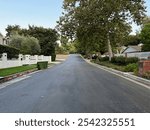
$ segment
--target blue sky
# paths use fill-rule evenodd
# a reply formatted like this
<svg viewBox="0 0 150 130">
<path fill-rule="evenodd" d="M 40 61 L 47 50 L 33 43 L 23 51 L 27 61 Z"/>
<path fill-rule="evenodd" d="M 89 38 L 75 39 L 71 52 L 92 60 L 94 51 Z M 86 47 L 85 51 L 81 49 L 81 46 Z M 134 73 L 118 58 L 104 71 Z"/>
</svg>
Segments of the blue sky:
<svg viewBox="0 0 150 130">
<path fill-rule="evenodd" d="M 7 25 L 15 25 L 15 24 L 19 25 L 24 28 L 28 27 L 28 24 L 46 27 L 49 27 L 54 28 L 56 24 L 56 22 L 59 18 L 60 15 L 61 17 L 62 10 L 62 6 L 63 0 L 0 0 L 0 31 L 4 36 L 5 32 L 5 27 L 6 29 Z"/>
<path fill-rule="evenodd" d="M 7 26 L 8 25 L 15 25 L 15 24 L 19 25 L 24 28 L 28 27 L 29 24 L 32 25 L 55 28 L 56 22 L 59 18 L 59 16 L 61 16 L 63 0 L 0 0 L 0 31 L 4 36 L 5 34 L 5 29 Z M 147 13 L 150 17 L 150 0 L 146 0 L 146 6 L 148 6 L 147 10 L 149 11 Z M 134 25 L 133 24 L 134 31 L 138 29 L 139 28 Z"/>
</svg>

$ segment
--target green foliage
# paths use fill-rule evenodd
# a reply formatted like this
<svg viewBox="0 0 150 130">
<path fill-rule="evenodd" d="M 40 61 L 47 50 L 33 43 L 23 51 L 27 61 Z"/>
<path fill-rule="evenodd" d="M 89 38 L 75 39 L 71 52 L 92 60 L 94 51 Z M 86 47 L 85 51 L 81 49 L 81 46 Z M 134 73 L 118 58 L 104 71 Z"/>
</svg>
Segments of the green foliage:
<svg viewBox="0 0 150 130">
<path fill-rule="evenodd" d="M 54 53 L 50 55 L 52 56 L 51 57 L 52 61 L 55 61 L 56 59 L 56 54 Z"/>
<path fill-rule="evenodd" d="M 134 71 L 138 70 L 138 64 L 136 63 L 131 63 L 133 64 L 129 64 L 125 67 L 124 71 L 127 72 L 136 72 Z"/>
<path fill-rule="evenodd" d="M 100 56 L 99 61 L 109 61 L 109 57 L 101 57 Z"/>
<path fill-rule="evenodd" d="M 42 27 L 30 26 L 30 24 L 28 29 L 24 29 L 20 28 L 20 26 L 19 25 L 15 25 L 13 26 L 9 25 L 6 29 L 8 37 L 9 36 L 11 36 L 13 34 L 18 34 L 22 36 L 23 38 L 24 36 L 29 38 L 29 36 L 32 37 L 37 38 L 39 42 L 41 50 L 40 52 L 39 48 L 39 44 L 37 47 L 37 40 L 36 40 L 32 38 L 31 37 L 30 42 L 33 42 L 34 40 L 34 45 L 32 45 L 29 49 L 27 43 L 24 47 L 25 49 L 26 50 L 20 49 L 23 50 L 23 53 L 27 53 L 27 51 L 29 55 L 30 54 L 29 51 L 33 50 L 33 52 L 31 52 L 31 54 L 39 53 L 43 55 L 48 56 L 49 56 L 56 52 L 55 51 L 56 42 L 58 38 L 58 34 L 57 34 L 56 30 L 49 28 L 44 28 Z"/>
<path fill-rule="evenodd" d="M 18 58 L 18 56 L 20 52 L 20 50 L 16 48 L 3 45 L 0 45 L 0 54 L 5 53 L 7 53 L 7 58 L 10 59 L 14 58 Z"/>
<path fill-rule="evenodd" d="M 21 30 L 20 26 L 18 25 L 8 25 L 6 29 L 6 33 L 7 31 L 6 36 L 12 37 L 11 36 L 11 35 L 16 34 L 18 34 Z"/>
<path fill-rule="evenodd" d="M 149 79 L 150 79 L 150 71 L 146 72 L 143 76 L 144 78 Z"/>
<path fill-rule="evenodd" d="M 129 57 L 127 58 L 126 59 L 126 64 L 129 64 L 136 63 L 140 60 L 136 57 Z"/>
<path fill-rule="evenodd" d="M 118 56 L 120 57 L 115 57 L 115 60 L 114 60 L 116 64 L 121 65 L 125 65 L 126 63 L 126 58 L 122 56 Z"/>
<path fill-rule="evenodd" d="M 142 51 L 150 51 L 150 23 L 148 23 L 145 25 L 144 26 L 142 30 L 140 35 L 141 37 L 142 43 L 144 44 L 142 48 Z"/>
<path fill-rule="evenodd" d="M 47 56 L 49 56 L 53 54 L 54 53 L 55 55 L 55 52 L 56 42 L 58 38 L 58 34 L 57 34 L 56 30 L 48 28 L 39 27 L 33 26 L 29 26 L 29 29 L 27 30 L 28 34 L 29 35 L 34 37 L 38 39 L 39 41 L 39 43 L 41 47 L 41 54 Z"/>
<path fill-rule="evenodd" d="M 137 1 L 119 0 L 64 0 L 64 12 L 62 17 L 60 17 L 57 28 L 61 33 L 61 35 L 65 36 L 72 40 L 76 39 L 78 42 L 77 48 L 78 47 L 80 48 L 78 49 L 81 53 L 85 53 L 87 54 L 92 52 L 93 51 L 105 53 L 107 46 L 110 53 L 111 47 L 112 45 L 113 47 L 122 45 L 126 36 L 130 33 L 131 29 L 131 26 L 128 19 L 130 19 L 137 23 L 137 24 L 141 24 L 142 20 L 144 16 L 145 9 L 143 0 Z"/>
<path fill-rule="evenodd" d="M 142 47 L 142 51 L 144 51 L 145 52 L 150 51 L 150 43 L 148 44 L 144 44 Z"/>
<path fill-rule="evenodd" d="M 44 61 L 45 62 L 38 62 L 37 65 L 38 70 L 44 69 L 48 68 L 48 62 Z"/>
<path fill-rule="evenodd" d="M 18 35 L 12 35 L 10 39 L 10 46 L 20 49 L 20 53 L 25 54 L 30 54 L 32 55 L 39 54 L 41 50 L 40 47 L 39 43 L 37 39 L 33 37 L 29 37 L 29 36 L 27 37 L 23 36 L 16 34 Z"/>
<path fill-rule="evenodd" d="M 124 45 L 128 46 L 129 45 L 137 45 L 141 43 L 141 40 L 139 35 L 137 34 L 135 35 L 131 35 L 127 36 L 127 37 L 124 42 Z"/>
<path fill-rule="evenodd" d="M 36 69 L 37 65 L 26 65 L 26 66 L 12 67 L 10 68 L 0 69 L 0 77 L 2 77 L 12 75 L 18 73 L 24 72 L 30 70 Z"/>
<path fill-rule="evenodd" d="M 113 57 L 111 61 L 111 63 L 117 64 L 120 65 L 126 65 L 134 63 L 137 63 L 138 62 L 138 58 L 134 57 L 128 57 L 128 58 L 121 56 L 117 57 Z"/>
</svg>

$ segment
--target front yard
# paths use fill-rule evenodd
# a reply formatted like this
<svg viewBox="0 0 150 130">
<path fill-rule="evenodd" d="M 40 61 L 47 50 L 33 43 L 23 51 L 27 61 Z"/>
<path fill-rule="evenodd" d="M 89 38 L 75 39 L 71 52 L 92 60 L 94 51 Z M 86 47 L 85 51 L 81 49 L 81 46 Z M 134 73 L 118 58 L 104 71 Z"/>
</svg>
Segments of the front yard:
<svg viewBox="0 0 150 130">
<path fill-rule="evenodd" d="M 8 76 L 14 74 L 27 71 L 30 70 L 36 69 L 37 67 L 37 65 L 26 65 L 26 66 L 12 67 L 13 68 L 0 69 L 0 77 Z"/>
</svg>

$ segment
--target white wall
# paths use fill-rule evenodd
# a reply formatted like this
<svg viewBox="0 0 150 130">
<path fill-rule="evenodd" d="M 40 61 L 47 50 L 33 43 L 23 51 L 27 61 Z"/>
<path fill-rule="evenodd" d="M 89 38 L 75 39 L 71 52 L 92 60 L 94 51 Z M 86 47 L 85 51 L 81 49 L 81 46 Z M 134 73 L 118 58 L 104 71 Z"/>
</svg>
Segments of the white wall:
<svg viewBox="0 0 150 130">
<path fill-rule="evenodd" d="M 32 56 L 28 55 L 24 55 L 20 54 L 18 59 L 8 60 L 7 57 L 7 53 L 3 53 L 1 58 L 0 59 L 0 68 L 4 68 L 15 67 L 29 64 L 29 65 L 33 64 L 37 64 L 37 62 L 44 61 L 48 61 L 48 63 L 51 63 L 51 56 L 47 56 L 39 55 L 41 56 L 36 55 Z"/>
</svg>

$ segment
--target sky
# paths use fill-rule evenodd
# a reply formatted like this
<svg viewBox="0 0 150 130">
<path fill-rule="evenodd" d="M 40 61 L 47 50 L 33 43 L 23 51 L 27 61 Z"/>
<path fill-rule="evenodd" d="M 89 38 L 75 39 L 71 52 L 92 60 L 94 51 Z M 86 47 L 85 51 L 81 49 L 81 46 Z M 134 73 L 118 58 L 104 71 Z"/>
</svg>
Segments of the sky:
<svg viewBox="0 0 150 130">
<path fill-rule="evenodd" d="M 23 28 L 27 28 L 29 24 L 31 25 L 42 26 L 48 28 L 54 28 L 56 25 L 56 21 L 58 21 L 60 16 L 61 16 L 63 10 L 62 7 L 63 0 L 0 0 L 0 32 L 4 35 L 6 34 L 5 29 L 8 25 L 19 25 Z M 144 0 L 146 1 L 147 11 L 147 15 L 149 15 L 150 17 L 150 0 Z M 133 33 L 134 33 L 140 28 L 134 25 L 133 26 Z"/>
</svg>

